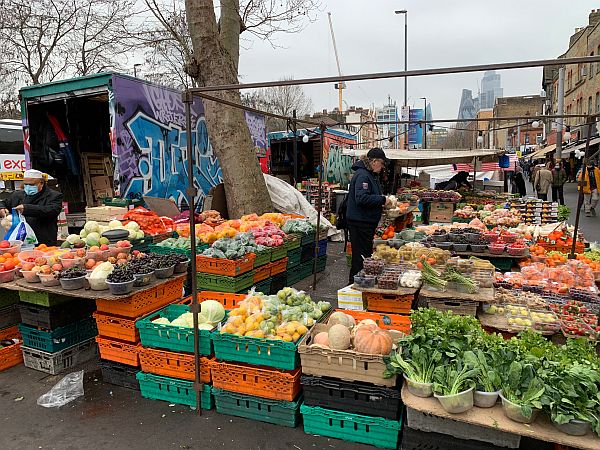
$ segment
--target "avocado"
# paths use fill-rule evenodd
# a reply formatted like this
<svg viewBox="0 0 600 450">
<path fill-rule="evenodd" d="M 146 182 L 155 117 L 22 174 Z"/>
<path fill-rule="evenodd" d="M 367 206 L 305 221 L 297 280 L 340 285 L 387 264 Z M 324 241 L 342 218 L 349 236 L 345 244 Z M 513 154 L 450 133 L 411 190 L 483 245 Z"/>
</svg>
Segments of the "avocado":
<svg viewBox="0 0 600 450">
<path fill-rule="evenodd" d="M 66 249 L 70 249 L 72 245 L 70 242 L 66 241 L 65 240 L 61 246 L 61 248 Z"/>
<path fill-rule="evenodd" d="M 76 248 L 84 248 L 86 244 L 85 241 L 81 240 L 78 240 L 73 243 L 73 247 Z"/>
</svg>

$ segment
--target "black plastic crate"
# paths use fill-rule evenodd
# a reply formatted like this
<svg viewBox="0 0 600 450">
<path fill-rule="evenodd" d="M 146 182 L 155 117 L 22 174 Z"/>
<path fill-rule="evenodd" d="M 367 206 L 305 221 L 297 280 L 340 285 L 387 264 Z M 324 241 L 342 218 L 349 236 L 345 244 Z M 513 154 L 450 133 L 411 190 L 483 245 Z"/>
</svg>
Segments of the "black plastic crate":
<svg viewBox="0 0 600 450">
<path fill-rule="evenodd" d="M 272 277 L 272 280 L 270 293 L 273 294 L 277 294 L 277 292 L 287 286 L 287 273 L 282 273 Z"/>
<path fill-rule="evenodd" d="M 19 306 L 22 323 L 33 327 L 51 330 L 71 324 L 85 318 L 89 318 L 95 310 L 95 301 L 81 299 L 76 301 L 57 305 L 52 307 L 46 307 L 22 302 Z"/>
<path fill-rule="evenodd" d="M 140 391 L 139 383 L 136 377 L 139 368 L 135 368 L 127 365 L 105 360 L 101 360 L 99 363 L 101 370 L 103 381 L 110 384 Z"/>
<path fill-rule="evenodd" d="M 21 317 L 17 306 L 18 305 L 14 304 L 0 309 L 0 329 L 7 328 L 15 325 L 21 323 Z"/>
<path fill-rule="evenodd" d="M 301 252 L 301 263 L 305 263 L 314 258 L 314 254 L 315 246 L 314 242 L 308 244 L 301 247 L 302 251 Z"/>
<path fill-rule="evenodd" d="M 399 390 L 355 382 L 347 382 L 336 379 L 308 376 L 303 375 L 301 379 L 304 392 L 304 405 L 315 406 L 357 414 L 381 417 L 393 420 L 398 420 L 400 416 L 401 402 Z"/>
</svg>

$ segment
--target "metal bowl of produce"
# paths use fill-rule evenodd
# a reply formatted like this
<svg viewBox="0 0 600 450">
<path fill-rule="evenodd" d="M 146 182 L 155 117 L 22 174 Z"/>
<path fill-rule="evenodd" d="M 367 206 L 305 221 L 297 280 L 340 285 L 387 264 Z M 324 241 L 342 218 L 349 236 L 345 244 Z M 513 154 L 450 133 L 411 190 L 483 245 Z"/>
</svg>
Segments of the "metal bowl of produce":
<svg viewBox="0 0 600 450">
<path fill-rule="evenodd" d="M 159 268 L 155 269 L 154 274 L 158 279 L 164 279 L 170 277 L 174 274 L 175 265 L 174 265 L 164 268 Z"/>
<path fill-rule="evenodd" d="M 153 279 L 154 275 L 154 271 L 152 271 L 148 273 L 135 273 L 133 274 L 134 278 L 134 286 L 138 287 L 145 286 L 149 284 L 150 284 Z"/>
<path fill-rule="evenodd" d="M 133 289 L 135 280 L 129 281 L 116 283 L 107 281 L 106 284 L 107 284 L 111 294 L 116 295 L 123 295 L 131 293 Z"/>
</svg>

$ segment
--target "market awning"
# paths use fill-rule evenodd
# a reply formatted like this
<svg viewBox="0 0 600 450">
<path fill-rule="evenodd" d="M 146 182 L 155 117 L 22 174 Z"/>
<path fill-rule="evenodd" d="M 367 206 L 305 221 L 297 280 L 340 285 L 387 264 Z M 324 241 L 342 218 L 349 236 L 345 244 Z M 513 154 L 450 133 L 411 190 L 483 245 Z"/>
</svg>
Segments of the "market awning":
<svg viewBox="0 0 600 450">
<path fill-rule="evenodd" d="M 561 154 L 562 157 L 567 157 L 569 156 L 571 152 L 580 151 L 584 151 L 586 146 L 586 144 L 585 139 L 584 141 L 580 143 L 570 147 L 563 150 Z M 590 139 L 590 147 L 600 144 L 600 137 L 598 137 Z"/>
<path fill-rule="evenodd" d="M 460 149 L 438 150 L 411 150 L 389 149 L 384 149 L 387 158 L 392 160 L 399 161 L 404 165 L 408 165 L 413 163 L 417 163 L 421 166 L 428 166 L 455 163 L 468 163 L 472 162 L 474 158 L 487 159 L 498 156 L 504 152 L 502 150 L 492 149 Z M 366 154 L 368 150 L 344 149 L 342 154 L 352 156 L 361 156 Z"/>
<path fill-rule="evenodd" d="M 556 144 L 552 144 L 536 151 L 527 157 L 531 160 L 539 159 L 540 158 L 545 157 L 545 155 L 556 150 Z"/>
</svg>

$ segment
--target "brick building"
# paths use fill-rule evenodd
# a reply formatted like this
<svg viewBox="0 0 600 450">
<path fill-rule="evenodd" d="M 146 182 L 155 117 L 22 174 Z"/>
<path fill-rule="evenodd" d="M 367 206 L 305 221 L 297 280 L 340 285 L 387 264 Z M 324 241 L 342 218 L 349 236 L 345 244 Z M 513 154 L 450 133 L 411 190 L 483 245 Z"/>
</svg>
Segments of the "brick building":
<svg viewBox="0 0 600 450">
<path fill-rule="evenodd" d="M 600 112 L 600 63 L 583 64 L 567 65 L 565 69 L 564 100 L 564 113 L 569 114 L 590 114 Z M 590 12 L 587 25 L 576 29 L 574 34 L 570 36 L 567 51 L 558 58 L 589 56 L 600 55 L 600 9 L 595 9 Z M 545 67 L 542 80 L 542 87 L 547 94 L 546 107 L 549 113 L 556 114 L 558 110 L 558 67 Z M 571 126 L 572 139 L 585 138 L 585 127 L 578 127 L 585 123 L 585 117 L 565 119 L 565 125 Z M 549 144 L 556 143 L 556 122 L 551 122 L 546 124 Z M 596 134 L 595 128 L 592 133 Z"/>
<path fill-rule="evenodd" d="M 535 145 L 541 141 L 543 136 L 543 128 L 541 124 L 536 129 L 532 126 L 529 120 L 525 119 L 519 120 L 493 121 L 491 127 L 492 139 L 493 147 L 498 149 L 515 150 L 528 148 Z M 527 96 L 507 97 L 497 98 L 493 110 L 493 117 L 537 116 L 543 114 L 544 102 L 544 98 L 538 95 L 534 96 Z"/>
<path fill-rule="evenodd" d="M 325 117 L 340 124 L 335 127 L 341 129 L 357 136 L 357 148 L 362 149 L 369 149 L 376 146 L 383 146 L 379 139 L 383 137 L 380 129 L 373 123 L 377 120 L 374 109 L 350 106 L 347 110 L 340 112 L 337 107 L 330 111 L 324 110 L 321 112 L 313 114 L 310 118 L 316 120 L 323 120 Z M 358 121 L 364 125 L 343 125 L 346 123 L 357 123 Z"/>
</svg>

